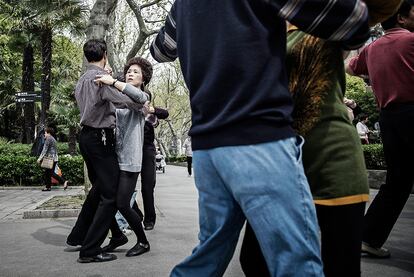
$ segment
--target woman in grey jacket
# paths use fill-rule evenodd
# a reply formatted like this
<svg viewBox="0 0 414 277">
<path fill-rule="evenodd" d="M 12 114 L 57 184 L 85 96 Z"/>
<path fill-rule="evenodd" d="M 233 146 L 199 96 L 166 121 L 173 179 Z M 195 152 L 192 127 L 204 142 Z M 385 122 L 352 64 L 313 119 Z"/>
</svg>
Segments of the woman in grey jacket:
<svg viewBox="0 0 414 277">
<path fill-rule="evenodd" d="M 139 213 L 130 207 L 130 201 L 136 186 L 138 176 L 141 169 L 144 124 L 145 120 L 144 110 L 120 109 L 116 109 L 116 149 L 120 171 L 117 195 L 117 208 L 127 221 L 138 238 L 135 246 L 126 253 L 127 257 L 140 255 L 150 250 L 150 246 L 143 230 L 141 222 L 142 218 Z M 144 90 L 152 76 L 152 64 L 144 58 L 136 57 L 129 60 L 124 68 L 125 83 L 117 80 L 108 75 L 97 76 L 97 82 L 114 86 L 123 93 L 134 99 L 139 103 L 147 103 L 148 97 Z M 127 243 L 128 239 L 120 230 L 114 217 L 111 227 L 112 238 L 108 246 L 103 247 L 103 252 L 111 252 L 117 247 Z"/>
<path fill-rule="evenodd" d="M 45 130 L 45 142 L 41 153 L 37 161 L 40 165 L 45 156 L 48 157 L 53 158 L 53 167 L 50 169 L 44 169 L 43 180 L 45 187 L 42 191 L 51 191 L 51 184 L 52 186 L 51 179 L 52 177 L 58 181 L 59 183 L 64 185 L 65 191 L 68 185 L 68 181 L 64 180 L 62 177 L 55 173 L 56 165 L 57 167 L 58 158 L 57 147 L 57 143 L 54 137 L 54 129 L 48 126 Z"/>
</svg>

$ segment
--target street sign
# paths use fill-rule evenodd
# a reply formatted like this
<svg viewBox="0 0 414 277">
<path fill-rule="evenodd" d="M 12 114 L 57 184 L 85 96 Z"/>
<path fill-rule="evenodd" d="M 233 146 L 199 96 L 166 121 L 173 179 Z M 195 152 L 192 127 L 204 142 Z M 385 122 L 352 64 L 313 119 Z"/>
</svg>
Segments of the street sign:
<svg viewBox="0 0 414 277">
<path fill-rule="evenodd" d="M 41 101 L 42 98 L 40 92 L 21 92 L 15 94 L 15 102 L 18 103 L 31 103 Z"/>
<path fill-rule="evenodd" d="M 16 93 L 15 96 L 18 97 L 28 97 L 41 96 L 40 92 L 19 92 L 21 93 Z"/>
<path fill-rule="evenodd" d="M 28 99 L 24 98 L 17 98 L 16 101 L 16 103 L 33 103 L 38 100 L 36 100 L 32 98 L 31 99 L 27 98 Z"/>
</svg>

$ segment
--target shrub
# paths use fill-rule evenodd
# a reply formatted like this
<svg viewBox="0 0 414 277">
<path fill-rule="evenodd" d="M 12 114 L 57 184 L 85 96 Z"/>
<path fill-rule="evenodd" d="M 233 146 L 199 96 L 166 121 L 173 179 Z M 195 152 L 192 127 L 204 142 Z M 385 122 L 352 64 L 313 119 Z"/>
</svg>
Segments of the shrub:
<svg viewBox="0 0 414 277">
<path fill-rule="evenodd" d="M 0 155 L 8 155 L 25 156 L 29 156 L 31 151 L 32 144 L 9 143 L 3 141 L 0 141 Z M 64 143 L 58 142 L 57 144 L 58 154 L 60 155 L 64 155 L 69 153 L 68 150 L 68 143 Z M 80 153 L 78 149 L 77 153 Z M 78 144 L 77 147 L 78 148 Z"/>
<path fill-rule="evenodd" d="M 368 169 L 386 169 L 386 165 L 383 151 L 383 147 L 382 144 L 372 144 L 368 145 L 362 145 L 365 161 L 367 170 Z"/>
<path fill-rule="evenodd" d="M 166 162 L 174 163 L 175 162 L 186 162 L 186 156 L 171 156 L 166 158 Z"/>
<path fill-rule="evenodd" d="M 0 185 L 24 185 L 29 186 L 42 184 L 43 169 L 36 163 L 37 158 L 33 157 L 17 155 L 6 155 L 2 154 L 0 157 Z M 83 158 L 80 156 L 60 156 L 58 164 L 62 171 L 63 177 L 71 182 L 71 184 L 78 185 L 82 185 L 84 181 L 83 166 Z"/>
<path fill-rule="evenodd" d="M 30 154 L 31 147 L 32 146 L 27 144 L 9 143 L 0 143 L 0 155 L 10 155 L 25 156 Z"/>
<path fill-rule="evenodd" d="M 348 75 L 346 77 L 346 91 L 345 96 L 350 99 L 353 99 L 361 109 L 361 112 L 369 116 L 369 123 L 368 125 L 373 127 L 374 123 L 379 120 L 379 113 L 373 92 L 367 92 L 365 83 L 362 78 L 357 77 Z M 357 122 L 357 116 L 356 119 Z"/>
</svg>

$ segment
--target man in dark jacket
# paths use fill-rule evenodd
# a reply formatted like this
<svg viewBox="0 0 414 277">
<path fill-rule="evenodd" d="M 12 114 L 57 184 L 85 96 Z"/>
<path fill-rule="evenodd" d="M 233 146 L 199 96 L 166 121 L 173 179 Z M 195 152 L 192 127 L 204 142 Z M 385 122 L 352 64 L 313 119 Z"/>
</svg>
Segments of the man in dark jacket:
<svg viewBox="0 0 414 277">
<path fill-rule="evenodd" d="M 177 0 L 173 5 L 165 23 L 151 47 L 152 56 L 159 62 L 172 61 L 179 57 L 183 75 L 190 92 L 190 101 L 192 112 L 192 127 L 189 134 L 192 138 L 193 158 L 195 181 L 199 194 L 199 244 L 188 258 L 174 268 L 170 276 L 222 276 L 233 254 L 241 228 L 247 218 L 254 230 L 272 276 L 323 276 L 315 210 L 301 162 L 301 151 L 302 139 L 297 137 L 291 126 L 292 100 L 288 90 L 285 64 L 286 30 L 285 19 L 304 30 L 327 39 L 340 41 L 345 48 L 359 47 L 368 37 L 367 7 L 359 0 L 318 1 L 246 0 Z"/>
</svg>

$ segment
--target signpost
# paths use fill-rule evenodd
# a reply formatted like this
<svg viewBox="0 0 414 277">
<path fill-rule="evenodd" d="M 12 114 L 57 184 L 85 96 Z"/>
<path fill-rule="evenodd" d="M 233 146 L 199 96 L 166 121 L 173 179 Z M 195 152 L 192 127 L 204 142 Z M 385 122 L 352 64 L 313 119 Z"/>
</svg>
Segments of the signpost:
<svg viewBox="0 0 414 277">
<path fill-rule="evenodd" d="M 29 103 L 40 102 L 42 98 L 40 92 L 21 92 L 15 94 L 15 102 L 18 103 Z"/>
</svg>

